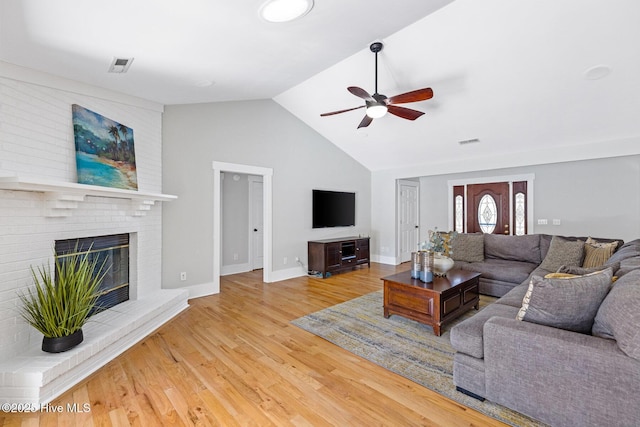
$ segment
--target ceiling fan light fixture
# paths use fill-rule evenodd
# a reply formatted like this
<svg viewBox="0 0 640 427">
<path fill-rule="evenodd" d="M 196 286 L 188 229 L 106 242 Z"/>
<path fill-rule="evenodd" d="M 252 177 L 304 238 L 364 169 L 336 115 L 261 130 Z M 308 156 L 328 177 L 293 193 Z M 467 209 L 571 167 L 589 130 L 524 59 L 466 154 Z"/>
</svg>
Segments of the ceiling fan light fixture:
<svg viewBox="0 0 640 427">
<path fill-rule="evenodd" d="M 387 113 L 388 109 L 387 105 L 378 103 L 372 103 L 367 105 L 366 111 L 366 115 L 373 119 L 380 118 L 384 116 Z"/>
<path fill-rule="evenodd" d="M 267 22 L 279 23 L 292 21 L 305 15 L 313 8 L 314 4 L 313 0 L 269 0 L 260 8 L 260 14 Z"/>
</svg>

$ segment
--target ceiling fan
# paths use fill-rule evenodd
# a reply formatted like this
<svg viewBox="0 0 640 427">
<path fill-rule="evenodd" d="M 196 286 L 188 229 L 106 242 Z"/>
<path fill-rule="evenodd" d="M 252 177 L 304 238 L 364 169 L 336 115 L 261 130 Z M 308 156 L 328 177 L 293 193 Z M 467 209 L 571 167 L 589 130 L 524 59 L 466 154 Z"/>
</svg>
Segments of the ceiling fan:
<svg viewBox="0 0 640 427">
<path fill-rule="evenodd" d="M 382 49 L 384 45 L 380 42 L 375 42 L 370 45 L 370 49 L 375 55 L 375 93 L 371 95 L 363 89 L 355 86 L 348 87 L 347 90 L 354 95 L 365 100 L 365 104 L 357 107 L 336 111 L 321 114 L 322 117 L 338 114 L 362 108 L 366 108 L 366 114 L 357 128 L 366 127 L 372 122 L 374 118 L 379 118 L 383 116 L 388 112 L 399 117 L 410 120 L 414 120 L 423 115 L 423 112 L 395 105 L 427 100 L 433 98 L 433 92 L 431 88 L 425 88 L 412 91 L 397 95 L 389 98 L 386 96 L 378 93 L 378 54 Z"/>
</svg>

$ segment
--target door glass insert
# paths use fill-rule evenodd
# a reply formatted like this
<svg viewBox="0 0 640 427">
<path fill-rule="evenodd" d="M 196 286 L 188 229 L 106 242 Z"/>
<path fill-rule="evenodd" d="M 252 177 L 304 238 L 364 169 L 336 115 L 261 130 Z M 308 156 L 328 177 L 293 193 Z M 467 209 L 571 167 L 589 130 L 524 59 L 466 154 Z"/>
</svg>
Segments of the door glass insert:
<svg viewBox="0 0 640 427">
<path fill-rule="evenodd" d="M 479 225 L 483 233 L 489 234 L 493 232 L 496 226 L 497 222 L 497 205 L 494 198 L 490 194 L 485 194 L 481 199 L 479 203 L 478 210 L 478 219 Z"/>
<path fill-rule="evenodd" d="M 515 235 L 525 235 L 525 193 L 517 193 L 515 196 Z"/>
<path fill-rule="evenodd" d="M 463 207 L 464 209 L 463 202 L 463 198 L 460 194 L 455 197 L 455 231 L 459 233 L 464 233 L 464 226 L 463 221 L 464 223 Z"/>
</svg>

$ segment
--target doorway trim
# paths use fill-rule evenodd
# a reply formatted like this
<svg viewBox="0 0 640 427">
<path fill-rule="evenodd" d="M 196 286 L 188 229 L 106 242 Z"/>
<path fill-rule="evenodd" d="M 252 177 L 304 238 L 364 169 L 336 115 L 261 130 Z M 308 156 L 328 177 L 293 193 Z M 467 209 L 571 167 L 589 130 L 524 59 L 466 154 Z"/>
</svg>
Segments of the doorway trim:
<svg viewBox="0 0 640 427">
<path fill-rule="evenodd" d="M 256 260 L 254 256 L 254 236 L 254 225 L 252 221 L 255 202 L 256 192 L 254 189 L 253 184 L 258 182 L 264 186 L 262 177 L 249 174 L 248 179 L 249 190 L 248 188 L 249 199 L 248 204 L 249 205 L 248 222 L 248 262 L 250 270 L 254 270 L 257 269 L 255 263 Z M 264 269 L 264 261 L 259 268 Z M 264 233 L 264 226 L 260 232 Z M 264 189 L 261 193 L 264 195 Z"/>
<path fill-rule="evenodd" d="M 247 165 L 214 161 L 212 163 L 214 184 L 213 187 L 213 289 L 214 293 L 220 293 L 221 243 L 222 214 L 221 205 L 221 176 L 222 172 L 237 173 L 262 176 L 263 180 L 263 225 L 264 229 L 263 244 L 263 254 L 264 258 L 263 279 L 264 283 L 270 283 L 273 271 L 271 250 L 272 244 L 272 183 L 273 169 L 269 168 Z"/>
</svg>

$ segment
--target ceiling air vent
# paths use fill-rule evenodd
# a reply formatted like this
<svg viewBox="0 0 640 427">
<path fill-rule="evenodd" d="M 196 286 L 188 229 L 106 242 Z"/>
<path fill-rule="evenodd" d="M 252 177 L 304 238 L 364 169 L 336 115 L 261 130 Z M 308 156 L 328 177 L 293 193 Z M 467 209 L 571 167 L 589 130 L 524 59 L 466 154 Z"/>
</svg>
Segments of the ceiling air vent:
<svg viewBox="0 0 640 427">
<path fill-rule="evenodd" d="M 470 139 L 459 141 L 457 142 L 461 145 L 469 144 L 474 143 L 480 142 L 481 141 L 477 138 L 472 138 L 474 139 Z"/>
<path fill-rule="evenodd" d="M 116 58 L 114 57 L 108 71 L 110 73 L 126 73 L 128 70 L 134 58 Z"/>
</svg>

